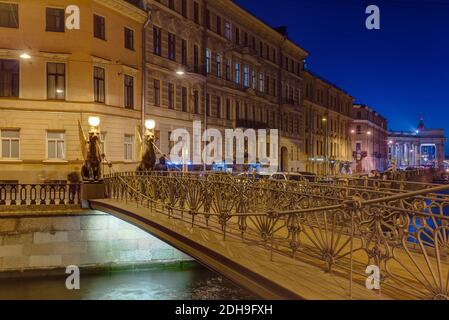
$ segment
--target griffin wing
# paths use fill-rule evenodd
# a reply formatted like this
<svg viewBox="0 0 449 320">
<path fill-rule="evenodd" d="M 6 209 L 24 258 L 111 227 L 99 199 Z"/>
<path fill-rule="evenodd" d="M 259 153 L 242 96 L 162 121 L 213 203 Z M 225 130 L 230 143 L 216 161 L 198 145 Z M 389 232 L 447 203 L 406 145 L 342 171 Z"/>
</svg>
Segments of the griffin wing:
<svg viewBox="0 0 449 320">
<path fill-rule="evenodd" d="M 139 160 L 142 159 L 143 151 L 143 138 L 141 134 L 140 126 L 137 126 L 135 130 L 136 130 L 135 135 L 136 149 L 138 153 L 138 158 Z"/>
<path fill-rule="evenodd" d="M 81 152 L 84 160 L 87 160 L 87 154 L 88 142 L 85 134 L 81 124 L 79 120 L 78 119 L 79 136 Z"/>
</svg>

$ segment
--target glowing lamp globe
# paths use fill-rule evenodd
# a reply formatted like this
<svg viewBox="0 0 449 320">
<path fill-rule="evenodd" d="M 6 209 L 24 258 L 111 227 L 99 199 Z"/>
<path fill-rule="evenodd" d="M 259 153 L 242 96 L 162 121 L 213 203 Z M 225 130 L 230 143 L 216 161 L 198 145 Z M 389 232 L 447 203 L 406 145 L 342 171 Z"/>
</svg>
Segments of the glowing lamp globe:
<svg viewBox="0 0 449 320">
<path fill-rule="evenodd" d="M 182 76 L 186 73 L 182 70 L 178 70 L 177 72 L 176 70 L 176 74 L 180 76 Z"/>
<path fill-rule="evenodd" d="M 146 129 L 151 130 L 153 130 L 154 129 L 156 125 L 155 121 L 150 119 L 151 120 L 147 120 L 146 119 L 145 124 Z"/>
<path fill-rule="evenodd" d="M 89 116 L 88 122 L 91 127 L 98 127 L 100 124 L 100 118 L 96 116 L 91 116 L 90 118 Z"/>
<path fill-rule="evenodd" d="M 32 59 L 31 58 L 31 56 L 29 54 L 25 53 L 24 53 L 20 55 L 20 58 L 26 60 Z"/>
</svg>

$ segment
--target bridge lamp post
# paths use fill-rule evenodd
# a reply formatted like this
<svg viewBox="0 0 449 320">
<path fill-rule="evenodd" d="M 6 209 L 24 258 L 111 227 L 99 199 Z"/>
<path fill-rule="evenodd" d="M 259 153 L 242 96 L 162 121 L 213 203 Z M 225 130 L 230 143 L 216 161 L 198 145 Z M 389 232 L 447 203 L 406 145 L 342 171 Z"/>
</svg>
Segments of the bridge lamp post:
<svg viewBox="0 0 449 320">
<path fill-rule="evenodd" d="M 156 122 L 154 120 L 150 119 L 149 119 L 145 121 L 145 125 L 146 131 L 145 135 L 153 135 L 154 137 L 154 130 L 156 126 Z"/>
<path fill-rule="evenodd" d="M 97 116 L 91 116 L 88 118 L 88 122 L 91 127 L 89 133 L 98 133 L 99 129 L 98 129 L 101 122 L 99 117 Z"/>
</svg>

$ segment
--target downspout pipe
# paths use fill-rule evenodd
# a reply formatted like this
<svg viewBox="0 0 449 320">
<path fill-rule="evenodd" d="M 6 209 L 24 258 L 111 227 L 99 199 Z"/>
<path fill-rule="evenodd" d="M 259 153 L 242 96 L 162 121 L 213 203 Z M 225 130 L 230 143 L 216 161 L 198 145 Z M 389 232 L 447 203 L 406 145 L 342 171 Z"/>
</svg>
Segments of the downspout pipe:
<svg viewBox="0 0 449 320">
<path fill-rule="evenodd" d="M 147 110 L 146 102 L 147 98 L 147 84 L 148 80 L 147 69 L 147 28 L 151 21 L 151 9 L 147 7 L 146 1 L 143 1 L 143 8 L 147 14 L 147 18 L 142 27 L 142 87 L 142 91 L 141 98 L 142 96 L 141 109 L 141 134 L 143 138 L 145 131 L 145 125 Z"/>
</svg>

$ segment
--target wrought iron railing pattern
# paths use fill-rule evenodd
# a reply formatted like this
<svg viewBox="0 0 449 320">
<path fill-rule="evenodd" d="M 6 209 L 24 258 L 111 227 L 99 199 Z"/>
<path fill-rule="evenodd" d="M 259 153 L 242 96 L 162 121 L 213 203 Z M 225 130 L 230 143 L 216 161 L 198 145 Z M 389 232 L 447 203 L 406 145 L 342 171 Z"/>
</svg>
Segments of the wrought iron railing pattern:
<svg viewBox="0 0 449 320">
<path fill-rule="evenodd" d="M 380 270 L 382 291 L 394 298 L 445 299 L 449 298 L 449 195 L 440 193 L 449 190 L 449 186 L 427 188 L 407 193 L 403 188 L 393 189 L 384 189 L 371 186 L 354 186 L 350 182 L 341 184 L 336 181 L 279 181 L 238 178 L 226 175 L 210 175 L 206 176 L 178 173 L 116 173 L 105 177 L 106 187 L 109 197 L 122 201 L 131 201 L 172 218 L 183 219 L 190 222 L 193 228 L 199 225 L 221 233 L 225 237 L 240 237 L 242 241 L 256 243 L 266 246 L 271 257 L 275 254 L 289 255 L 344 277 L 348 278 L 349 293 L 354 282 L 364 284 L 367 277 L 366 271 L 368 266 L 377 266 Z"/>
</svg>

